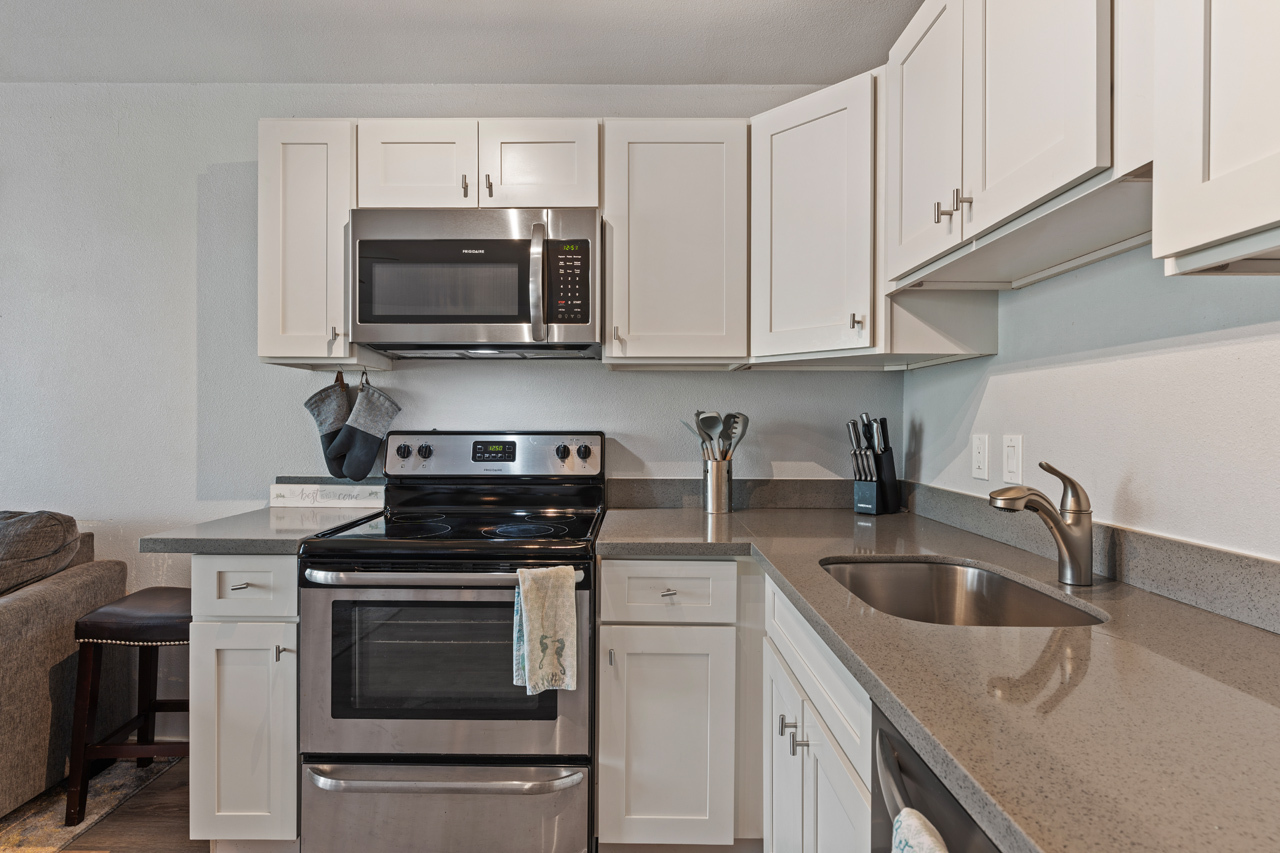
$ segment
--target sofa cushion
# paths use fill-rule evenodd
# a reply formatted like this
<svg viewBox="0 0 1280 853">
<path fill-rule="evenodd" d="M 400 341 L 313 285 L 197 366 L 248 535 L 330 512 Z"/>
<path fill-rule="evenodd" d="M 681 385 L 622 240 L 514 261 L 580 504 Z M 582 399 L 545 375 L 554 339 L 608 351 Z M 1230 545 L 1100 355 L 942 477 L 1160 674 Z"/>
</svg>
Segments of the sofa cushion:
<svg viewBox="0 0 1280 853">
<path fill-rule="evenodd" d="M 79 536 L 75 520 L 69 516 L 47 511 L 28 512 L 0 511 L 0 595 L 49 576 L 67 567 L 77 552 Z"/>
</svg>

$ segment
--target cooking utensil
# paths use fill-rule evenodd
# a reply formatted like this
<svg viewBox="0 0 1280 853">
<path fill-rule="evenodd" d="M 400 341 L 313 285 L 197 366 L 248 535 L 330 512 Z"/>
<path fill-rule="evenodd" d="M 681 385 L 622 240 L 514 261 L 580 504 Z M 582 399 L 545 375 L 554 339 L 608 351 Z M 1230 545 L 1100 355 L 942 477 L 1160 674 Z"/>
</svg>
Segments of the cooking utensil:
<svg viewBox="0 0 1280 853">
<path fill-rule="evenodd" d="M 693 434 L 698 437 L 701 445 L 702 455 L 705 461 L 710 459 L 710 451 L 703 436 L 690 424 L 682 419 L 679 421 Z"/>
<path fill-rule="evenodd" d="M 695 412 L 695 424 L 711 459 L 720 459 L 716 454 L 715 444 L 712 437 L 713 433 L 707 427 L 704 423 L 704 418 L 717 424 L 716 433 L 719 429 L 720 416 L 716 413 L 707 413 L 700 410 Z"/>
<path fill-rule="evenodd" d="M 871 421 L 871 427 L 873 439 L 872 446 L 877 454 L 884 453 L 884 438 L 881 429 L 880 421 Z"/>
<path fill-rule="evenodd" d="M 718 446 L 721 459 L 728 459 L 728 449 L 732 439 L 733 428 L 739 413 L 731 413 L 723 415 L 723 425 L 718 436 Z"/>
<path fill-rule="evenodd" d="M 848 422 L 847 427 L 853 448 L 851 455 L 854 464 L 856 480 L 871 480 L 871 473 L 867 458 L 867 452 L 863 446 L 859 423 L 856 419 Z"/>
<path fill-rule="evenodd" d="M 749 425 L 749 418 L 744 413 L 734 413 L 733 433 L 725 458 L 732 459 L 736 448 L 745 436 L 747 430 Z"/>
<path fill-rule="evenodd" d="M 700 428 L 707 436 L 713 459 L 722 460 L 716 440 L 723 428 L 723 420 L 720 414 L 716 412 L 705 412 L 698 416 L 698 424 Z"/>
</svg>

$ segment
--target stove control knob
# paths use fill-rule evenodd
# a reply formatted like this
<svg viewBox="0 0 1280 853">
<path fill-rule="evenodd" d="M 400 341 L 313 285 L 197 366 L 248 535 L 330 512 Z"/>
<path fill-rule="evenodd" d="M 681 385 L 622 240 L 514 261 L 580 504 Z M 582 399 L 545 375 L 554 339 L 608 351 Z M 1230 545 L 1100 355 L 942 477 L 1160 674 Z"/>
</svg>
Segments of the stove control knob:
<svg viewBox="0 0 1280 853">
<path fill-rule="evenodd" d="M 567 459 L 570 455 L 570 448 L 565 444 L 561 444 L 556 447 L 555 454 L 561 460 Z"/>
<path fill-rule="evenodd" d="M 590 445 L 583 444 L 578 446 L 577 451 L 577 455 L 580 459 L 585 460 L 591 456 L 592 451 Z"/>
<path fill-rule="evenodd" d="M 401 444 L 397 447 L 396 452 L 397 456 L 402 459 L 407 459 L 412 453 L 412 448 L 407 444 Z"/>
<path fill-rule="evenodd" d="M 417 451 L 418 456 L 424 460 L 430 458 L 433 452 L 433 449 L 431 445 L 425 443 L 418 446 Z"/>
</svg>

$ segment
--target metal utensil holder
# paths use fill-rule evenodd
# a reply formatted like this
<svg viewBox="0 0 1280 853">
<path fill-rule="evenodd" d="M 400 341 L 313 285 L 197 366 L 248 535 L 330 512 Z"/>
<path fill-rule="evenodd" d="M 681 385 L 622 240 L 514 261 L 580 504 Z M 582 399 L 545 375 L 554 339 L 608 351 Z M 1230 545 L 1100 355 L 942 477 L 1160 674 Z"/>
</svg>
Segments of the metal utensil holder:
<svg viewBox="0 0 1280 853">
<path fill-rule="evenodd" d="M 704 460 L 703 479 L 703 503 L 705 512 L 715 514 L 728 513 L 732 511 L 732 460 Z"/>
</svg>

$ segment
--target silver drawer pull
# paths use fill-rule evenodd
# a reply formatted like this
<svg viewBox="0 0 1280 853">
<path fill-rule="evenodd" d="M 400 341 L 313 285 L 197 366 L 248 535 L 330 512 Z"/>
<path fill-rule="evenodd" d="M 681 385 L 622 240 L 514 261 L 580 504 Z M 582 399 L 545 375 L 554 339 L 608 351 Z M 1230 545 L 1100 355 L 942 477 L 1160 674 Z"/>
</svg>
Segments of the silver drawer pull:
<svg viewBox="0 0 1280 853">
<path fill-rule="evenodd" d="M 534 795 L 556 793 L 576 786 L 584 780 L 583 771 L 575 771 L 544 780 L 483 780 L 412 778 L 342 778 L 326 768 L 308 767 L 307 774 L 312 784 L 323 790 L 344 793 L 485 794 Z M 367 769 L 370 777 L 379 776 L 377 768 L 350 768 L 346 771 Z"/>
<path fill-rule="evenodd" d="M 809 741 L 802 741 L 798 740 L 795 732 L 790 733 L 790 754 L 796 757 L 798 748 L 806 748 L 810 746 Z"/>
<path fill-rule="evenodd" d="M 662 597 L 668 597 L 677 595 L 679 591 L 669 588 L 659 594 Z"/>
<path fill-rule="evenodd" d="M 274 649 L 275 657 L 275 661 L 279 662 L 283 653 L 288 650 L 280 645 L 275 645 Z"/>
<path fill-rule="evenodd" d="M 615 650 L 611 648 L 608 654 L 610 667 L 615 665 Z"/>
<path fill-rule="evenodd" d="M 784 713 L 779 715 L 778 736 L 783 738 L 787 729 L 798 729 L 798 722 L 787 723 Z"/>
<path fill-rule="evenodd" d="M 328 571 L 309 568 L 303 573 L 306 579 L 314 583 L 335 586 L 361 586 L 414 587 L 466 586 L 471 587 L 484 586 L 513 587 L 517 585 L 517 572 L 439 572 L 435 573 L 354 571 Z M 583 571 L 579 570 L 575 572 L 575 582 L 581 582 L 585 576 Z"/>
<path fill-rule="evenodd" d="M 231 586 L 230 589 L 232 591 L 238 591 L 246 589 L 252 585 L 248 582 L 243 582 Z"/>
</svg>

